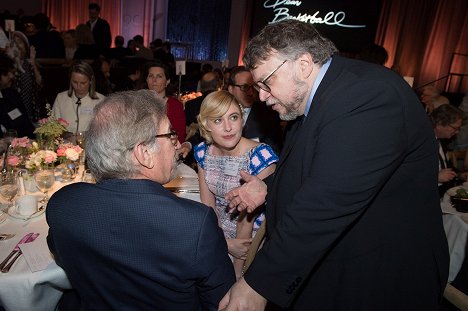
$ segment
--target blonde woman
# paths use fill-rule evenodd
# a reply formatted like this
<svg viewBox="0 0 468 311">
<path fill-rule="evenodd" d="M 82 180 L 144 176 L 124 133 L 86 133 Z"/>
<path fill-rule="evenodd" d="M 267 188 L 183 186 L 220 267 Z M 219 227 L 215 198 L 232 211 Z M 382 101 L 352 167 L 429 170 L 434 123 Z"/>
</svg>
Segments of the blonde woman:
<svg viewBox="0 0 468 311">
<path fill-rule="evenodd" d="M 232 257 L 237 278 L 239 278 L 248 248 L 255 233 L 263 219 L 263 214 L 249 215 L 245 213 L 237 214 L 229 214 L 229 203 L 224 197 L 229 190 L 240 185 L 240 170 L 245 171 L 262 179 L 268 176 L 274 172 L 278 158 L 270 146 L 242 137 L 243 117 L 242 107 L 228 91 L 217 91 L 210 94 L 203 100 L 198 118 L 201 135 L 207 141 L 201 143 L 194 148 L 194 152 L 198 167 L 201 200 L 205 204 L 214 208 L 217 213 L 220 225 L 223 230 L 228 246 L 228 251 Z"/>
</svg>

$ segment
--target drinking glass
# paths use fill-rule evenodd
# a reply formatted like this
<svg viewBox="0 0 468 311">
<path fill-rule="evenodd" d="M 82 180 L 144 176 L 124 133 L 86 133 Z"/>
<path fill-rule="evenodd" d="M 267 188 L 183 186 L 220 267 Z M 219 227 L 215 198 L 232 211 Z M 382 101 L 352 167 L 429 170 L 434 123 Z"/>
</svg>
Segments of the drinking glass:
<svg viewBox="0 0 468 311">
<path fill-rule="evenodd" d="M 90 169 L 85 169 L 83 173 L 82 181 L 88 183 L 96 183 L 96 181 L 93 175 L 92 174 Z"/>
<path fill-rule="evenodd" d="M 44 196 L 44 198 L 40 201 L 44 203 L 48 201 L 48 192 L 52 187 L 55 181 L 55 177 L 54 170 L 52 169 L 40 169 L 35 173 L 34 177 L 38 188 L 43 192 Z"/>
<path fill-rule="evenodd" d="M 85 136 L 85 132 L 77 132 L 75 137 L 76 141 L 76 144 L 82 148 L 83 148 L 84 144 Z"/>
<path fill-rule="evenodd" d="M 12 204 L 13 199 L 16 195 L 18 191 L 19 186 L 18 185 L 18 181 L 17 174 L 13 171 L 5 171 L 7 172 L 3 172 L 0 176 L 0 192 L 1 196 L 8 200 L 8 206 L 9 208 Z"/>
<path fill-rule="evenodd" d="M 12 129 L 7 129 L 7 130 L 4 134 L 4 139 L 9 143 L 7 144 L 11 144 L 11 143 L 13 139 L 18 137 L 18 134 L 16 130 Z"/>
</svg>

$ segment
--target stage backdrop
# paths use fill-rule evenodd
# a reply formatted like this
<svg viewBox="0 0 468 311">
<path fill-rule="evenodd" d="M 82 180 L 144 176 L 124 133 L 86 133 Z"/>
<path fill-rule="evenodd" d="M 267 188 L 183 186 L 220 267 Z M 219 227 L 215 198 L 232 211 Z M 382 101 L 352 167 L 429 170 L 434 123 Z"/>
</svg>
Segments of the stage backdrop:
<svg viewBox="0 0 468 311">
<path fill-rule="evenodd" d="M 332 40 L 341 52 L 358 52 L 366 45 L 374 42 L 381 6 L 381 0 L 370 1 L 366 0 L 356 0 L 352 1 L 340 0 L 292 1 L 294 0 L 255 0 L 255 4 L 252 22 L 252 37 L 267 24 L 280 21 L 288 18 L 292 18 L 313 24 L 324 36 Z"/>
</svg>

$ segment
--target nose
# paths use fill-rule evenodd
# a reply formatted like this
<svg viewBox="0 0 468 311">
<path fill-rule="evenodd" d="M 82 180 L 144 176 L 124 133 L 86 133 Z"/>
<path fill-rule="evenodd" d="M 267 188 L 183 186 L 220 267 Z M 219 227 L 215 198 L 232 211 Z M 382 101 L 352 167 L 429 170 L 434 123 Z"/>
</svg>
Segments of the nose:
<svg viewBox="0 0 468 311">
<path fill-rule="evenodd" d="M 231 123 L 229 121 L 225 121 L 227 122 L 224 122 L 224 129 L 226 132 L 230 132 L 232 129 Z"/>
<path fill-rule="evenodd" d="M 271 94 L 260 88 L 259 93 L 259 97 L 260 101 L 264 102 L 269 98 Z"/>
</svg>

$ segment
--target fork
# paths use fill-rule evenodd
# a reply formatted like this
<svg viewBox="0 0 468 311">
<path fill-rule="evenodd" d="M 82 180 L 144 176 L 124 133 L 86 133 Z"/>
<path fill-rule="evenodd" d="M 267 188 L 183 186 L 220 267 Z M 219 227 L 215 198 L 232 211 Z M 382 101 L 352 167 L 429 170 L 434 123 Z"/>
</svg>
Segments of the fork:
<svg viewBox="0 0 468 311">
<path fill-rule="evenodd" d="M 0 241 L 8 240 L 9 239 L 15 236 L 15 234 L 0 233 Z"/>
</svg>

